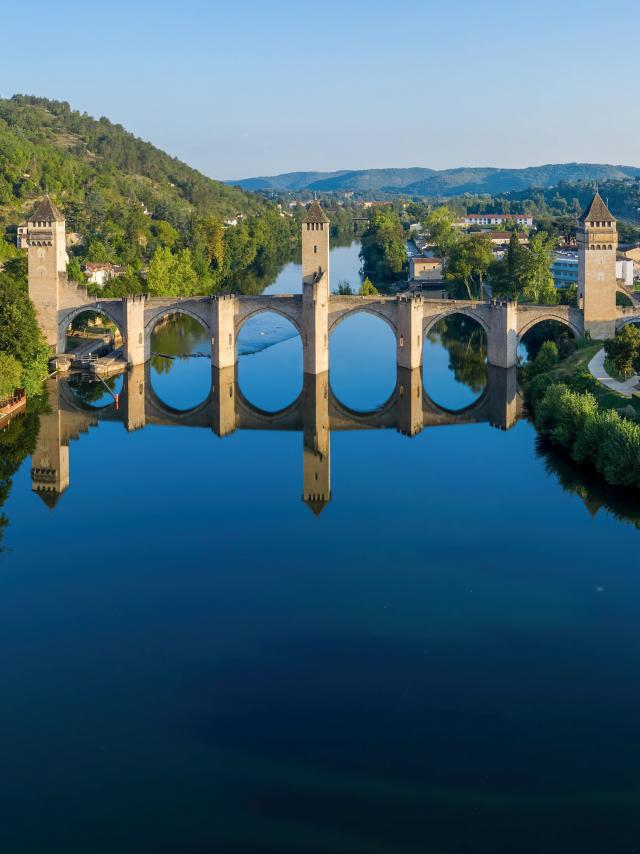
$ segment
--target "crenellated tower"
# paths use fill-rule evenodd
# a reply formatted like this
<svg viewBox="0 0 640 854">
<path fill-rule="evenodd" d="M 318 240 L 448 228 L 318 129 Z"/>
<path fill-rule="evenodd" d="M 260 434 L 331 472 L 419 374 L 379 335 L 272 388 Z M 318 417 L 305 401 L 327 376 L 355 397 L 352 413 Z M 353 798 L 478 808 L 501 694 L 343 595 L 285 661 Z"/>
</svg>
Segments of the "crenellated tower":
<svg viewBox="0 0 640 854">
<path fill-rule="evenodd" d="M 303 288 L 303 357 L 305 373 L 318 374 L 327 371 L 329 366 L 328 345 L 329 270 L 330 222 L 318 202 L 314 200 L 310 205 L 302 225 L 302 266 Z"/>
<path fill-rule="evenodd" d="M 580 219 L 580 226 L 577 231 L 578 251 L 578 305 L 583 311 L 585 332 L 589 332 L 594 339 L 603 339 L 615 336 L 615 321 L 617 316 L 616 297 L 616 254 L 618 239 L 616 221 L 597 190 Z"/>
<path fill-rule="evenodd" d="M 37 442 L 32 457 L 31 479 L 33 492 L 41 497 L 50 509 L 54 508 L 62 493 L 68 488 L 70 480 L 69 457 L 69 441 L 65 436 L 62 422 L 63 416 L 60 405 L 58 381 L 49 379 L 47 385 L 49 411 L 41 415 Z"/>
<path fill-rule="evenodd" d="M 66 251 L 65 222 L 64 218 L 50 198 L 45 196 L 28 220 L 19 227 L 19 245 L 28 248 L 28 273 L 29 295 L 34 305 L 39 324 L 50 347 L 55 350 L 58 346 L 58 326 L 59 290 L 61 278 L 65 278 L 68 259 Z"/>
</svg>

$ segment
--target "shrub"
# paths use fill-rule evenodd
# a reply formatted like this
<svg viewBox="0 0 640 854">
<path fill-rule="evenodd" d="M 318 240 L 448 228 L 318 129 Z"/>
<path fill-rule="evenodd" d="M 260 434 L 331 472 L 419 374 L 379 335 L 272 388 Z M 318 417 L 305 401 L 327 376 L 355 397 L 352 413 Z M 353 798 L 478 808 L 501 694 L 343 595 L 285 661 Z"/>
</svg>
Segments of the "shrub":
<svg viewBox="0 0 640 854">
<path fill-rule="evenodd" d="M 582 393 L 589 392 L 594 392 L 598 389 L 599 383 L 588 370 L 581 370 L 572 376 L 568 381 L 568 385 L 573 391 Z"/>
<path fill-rule="evenodd" d="M 535 425 L 538 431 L 547 438 L 551 438 L 556 424 L 558 413 L 562 404 L 561 401 L 563 394 L 568 390 L 566 385 L 559 383 L 548 386 L 546 391 L 540 400 L 535 410 Z"/>
<path fill-rule="evenodd" d="M 640 487 L 640 425 L 619 417 L 618 420 L 611 423 L 610 428 L 605 434 L 603 444 L 598 455 L 597 468 L 610 484 Z"/>
<path fill-rule="evenodd" d="M 524 367 L 523 372 L 523 377 L 525 382 L 529 381 L 540 374 L 545 373 L 551 370 L 558 364 L 559 358 L 558 348 L 555 342 L 549 341 L 545 341 L 540 348 L 535 358 Z"/>
<path fill-rule="evenodd" d="M 553 442 L 571 451 L 586 422 L 594 418 L 598 411 L 597 401 L 593 395 L 574 392 L 567 388 L 558 397 L 555 415 L 555 423 L 551 430 L 550 437 Z"/>
<path fill-rule="evenodd" d="M 598 468 L 598 458 L 601 448 L 603 448 L 606 437 L 620 419 L 618 413 L 613 410 L 603 410 L 596 413 L 594 417 L 585 423 L 573 446 L 571 456 L 577 462 L 590 463 Z"/>
<path fill-rule="evenodd" d="M 0 400 L 8 397 L 12 395 L 16 388 L 20 387 L 22 383 L 22 366 L 14 357 L 7 353 L 0 352 Z"/>
</svg>

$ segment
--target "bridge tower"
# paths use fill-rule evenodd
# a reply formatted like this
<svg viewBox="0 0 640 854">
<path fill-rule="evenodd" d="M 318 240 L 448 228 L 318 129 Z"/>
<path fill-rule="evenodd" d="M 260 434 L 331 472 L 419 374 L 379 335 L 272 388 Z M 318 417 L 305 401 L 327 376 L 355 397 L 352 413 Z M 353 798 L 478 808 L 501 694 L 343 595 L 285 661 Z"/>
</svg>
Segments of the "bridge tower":
<svg viewBox="0 0 640 854">
<path fill-rule="evenodd" d="M 615 321 L 617 316 L 616 297 L 616 254 L 618 239 L 616 221 L 600 195 L 597 191 L 580 218 L 580 226 L 577 231 L 578 251 L 578 305 L 583 311 L 585 332 L 589 332 L 594 339 L 603 339 L 615 336 Z"/>
<path fill-rule="evenodd" d="M 33 492 L 40 496 L 50 509 L 54 508 L 61 495 L 69 485 L 70 479 L 69 456 L 69 442 L 64 438 L 62 421 L 63 415 L 59 402 L 59 386 L 56 380 L 49 379 L 47 383 L 49 406 L 49 412 L 40 416 L 40 425 L 35 449 L 32 458 L 31 476 Z"/>
<path fill-rule="evenodd" d="M 56 350 L 58 346 L 58 325 L 59 291 L 61 278 L 66 278 L 67 257 L 64 218 L 50 198 L 45 196 L 29 219 L 18 228 L 18 239 L 20 248 L 26 247 L 28 252 L 28 279 L 29 295 L 34 305 L 39 324 L 48 343 L 52 349 Z"/>
<path fill-rule="evenodd" d="M 329 234 L 330 222 L 318 202 L 314 200 L 310 205 L 302 225 L 302 267 L 303 289 L 303 351 L 304 373 L 319 374 L 329 370 L 328 344 L 329 272 Z"/>
<path fill-rule="evenodd" d="M 331 500 L 330 469 L 329 389 L 328 371 L 322 374 L 305 374 L 303 396 L 303 500 L 317 517 Z"/>
</svg>

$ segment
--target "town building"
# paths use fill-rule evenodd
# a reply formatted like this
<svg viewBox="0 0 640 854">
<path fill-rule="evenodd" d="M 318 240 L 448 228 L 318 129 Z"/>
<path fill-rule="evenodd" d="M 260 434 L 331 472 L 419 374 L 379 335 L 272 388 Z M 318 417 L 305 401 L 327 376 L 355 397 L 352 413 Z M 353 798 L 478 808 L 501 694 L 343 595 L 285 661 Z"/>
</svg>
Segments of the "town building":
<svg viewBox="0 0 640 854">
<path fill-rule="evenodd" d="M 443 259 L 439 257 L 428 257 L 414 256 L 410 258 L 410 270 L 409 281 L 425 281 L 438 282 L 442 281 L 443 267 Z"/>
<path fill-rule="evenodd" d="M 551 267 L 551 271 L 554 281 L 555 288 L 564 289 L 578 283 L 578 251 L 557 251 Z"/>
<path fill-rule="evenodd" d="M 616 261 L 616 279 L 624 286 L 630 288 L 634 286 L 635 271 L 633 259 L 618 258 Z"/>
<path fill-rule="evenodd" d="M 486 213 L 482 214 L 467 214 L 462 221 L 465 226 L 503 226 L 507 223 L 512 222 L 521 227 L 533 227 L 534 221 L 532 215 L 522 214 L 507 214 Z"/>
<path fill-rule="evenodd" d="M 88 262 L 84 265 L 83 270 L 87 283 L 95 284 L 101 287 L 105 286 L 110 279 L 124 274 L 127 271 L 125 266 L 111 264 L 110 262 Z"/>
<path fill-rule="evenodd" d="M 505 246 L 509 244 L 513 232 L 509 231 L 488 231 L 485 235 L 494 246 Z M 529 241 L 527 234 L 523 232 L 518 232 L 518 241 L 520 245 L 528 245 Z"/>
</svg>

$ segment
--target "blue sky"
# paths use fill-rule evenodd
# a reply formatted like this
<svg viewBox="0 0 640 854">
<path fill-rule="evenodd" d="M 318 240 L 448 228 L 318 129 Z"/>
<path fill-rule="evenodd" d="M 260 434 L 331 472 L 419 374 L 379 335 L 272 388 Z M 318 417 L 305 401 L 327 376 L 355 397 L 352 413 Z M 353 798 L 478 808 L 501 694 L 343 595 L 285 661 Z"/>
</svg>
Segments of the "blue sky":
<svg viewBox="0 0 640 854">
<path fill-rule="evenodd" d="M 640 117 L 636 108 L 640 58 L 634 35 L 640 24 L 640 4 L 626 0 L 614 3 L 537 0 L 534 4 L 497 0 L 397 0 L 390 2 L 351 0 L 263 0 L 108 1 L 103 3 L 30 0 L 29 4 L 8 3 L 3 7 L 0 58 L 0 96 L 21 92 L 61 99 L 95 116 L 104 115 L 216 178 L 235 178 L 288 171 L 348 169 L 414 165 L 444 168 L 465 165 L 519 166 L 576 160 L 640 165 Z"/>
</svg>

